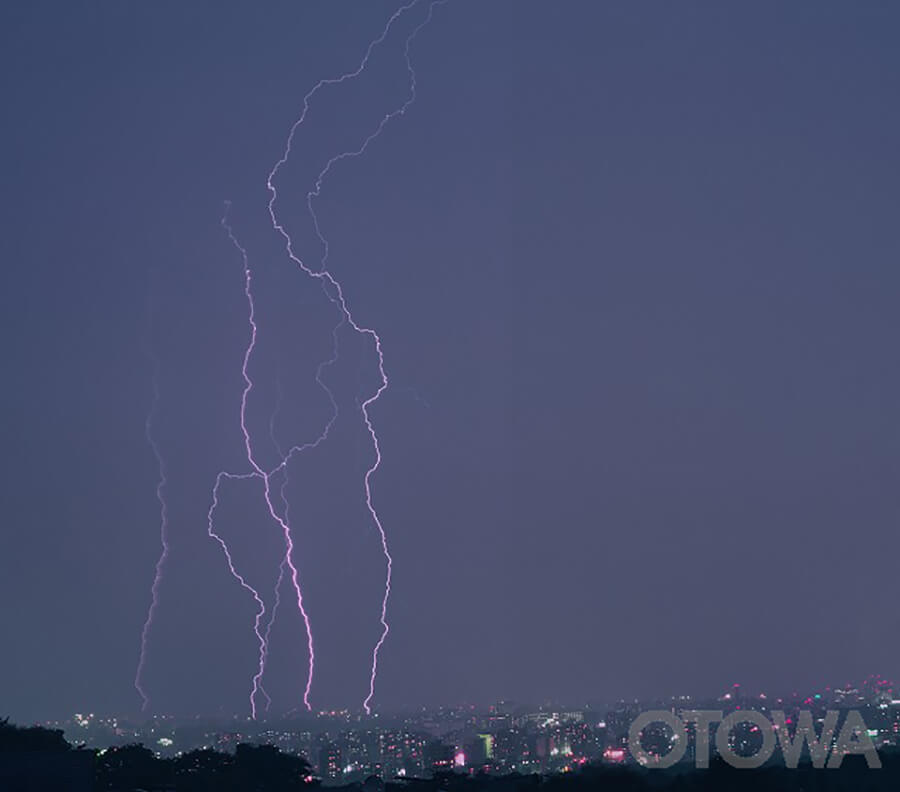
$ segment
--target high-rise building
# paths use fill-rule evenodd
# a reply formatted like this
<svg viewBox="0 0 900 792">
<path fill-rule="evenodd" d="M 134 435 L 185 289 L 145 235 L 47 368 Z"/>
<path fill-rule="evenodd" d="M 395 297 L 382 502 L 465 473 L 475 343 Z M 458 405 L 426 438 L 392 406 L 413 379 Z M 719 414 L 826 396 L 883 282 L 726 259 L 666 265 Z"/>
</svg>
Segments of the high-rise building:
<svg viewBox="0 0 900 792">
<path fill-rule="evenodd" d="M 341 777 L 342 772 L 341 753 L 339 746 L 335 743 L 331 742 L 325 742 L 320 749 L 319 758 L 319 773 L 322 778 L 328 780 L 335 780 Z"/>
</svg>

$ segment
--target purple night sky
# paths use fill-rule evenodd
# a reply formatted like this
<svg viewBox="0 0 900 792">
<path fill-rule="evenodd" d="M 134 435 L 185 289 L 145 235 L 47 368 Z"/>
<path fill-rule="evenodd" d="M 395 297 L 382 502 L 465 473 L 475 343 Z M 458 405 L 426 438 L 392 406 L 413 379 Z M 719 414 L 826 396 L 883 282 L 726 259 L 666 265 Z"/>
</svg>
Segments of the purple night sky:
<svg viewBox="0 0 900 792">
<path fill-rule="evenodd" d="M 5 123 L 0 128 L 5 373 L 0 418 L 5 449 L 0 488 L 0 715 L 24 721 L 79 712 L 225 714 L 345 707 L 382 709 L 465 701 L 591 701 L 718 690 L 739 680 L 750 691 L 834 683 L 876 672 L 900 678 L 897 563 L 900 558 L 900 146 L 900 7 L 888 3 L 538 2 L 534 0 L 274 0 L 268 3 L 18 0 L 0 6 L 0 61 Z"/>
</svg>

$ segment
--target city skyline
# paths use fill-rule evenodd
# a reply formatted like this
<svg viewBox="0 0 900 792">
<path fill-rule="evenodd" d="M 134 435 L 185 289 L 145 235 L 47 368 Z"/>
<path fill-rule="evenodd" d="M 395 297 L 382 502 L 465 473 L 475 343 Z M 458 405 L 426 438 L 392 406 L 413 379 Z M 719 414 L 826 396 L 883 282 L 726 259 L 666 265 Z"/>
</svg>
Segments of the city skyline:
<svg viewBox="0 0 900 792">
<path fill-rule="evenodd" d="M 240 744 L 266 745 L 309 761 L 313 775 L 327 785 L 359 784 L 371 778 L 425 778 L 445 772 L 498 775 L 538 773 L 544 775 L 573 773 L 590 766 L 635 766 L 638 758 L 630 746 L 632 723 L 641 712 L 669 711 L 685 718 L 698 711 L 739 714 L 748 710 L 792 724 L 807 711 L 819 729 L 829 711 L 840 721 L 854 711 L 866 726 L 876 751 L 890 754 L 900 748 L 900 686 L 877 674 L 852 685 L 778 696 L 744 691 L 738 683 L 715 696 L 679 695 L 663 700 L 636 700 L 567 709 L 530 706 L 513 702 L 497 702 L 489 706 L 460 705 L 435 709 L 423 707 L 417 711 L 383 717 L 347 712 L 319 713 L 257 721 L 249 717 L 229 719 L 153 717 L 142 723 L 81 713 L 66 721 L 44 723 L 47 728 L 63 728 L 68 741 L 102 753 L 140 742 L 162 759 L 178 759 L 198 750 L 214 750 L 229 754 Z M 753 731 L 736 730 L 729 740 L 734 750 L 755 753 Z M 644 740 L 662 740 L 662 753 L 671 750 L 670 738 L 663 732 L 644 730 Z M 692 736 L 686 761 L 690 762 L 696 757 L 696 744 Z"/>
</svg>

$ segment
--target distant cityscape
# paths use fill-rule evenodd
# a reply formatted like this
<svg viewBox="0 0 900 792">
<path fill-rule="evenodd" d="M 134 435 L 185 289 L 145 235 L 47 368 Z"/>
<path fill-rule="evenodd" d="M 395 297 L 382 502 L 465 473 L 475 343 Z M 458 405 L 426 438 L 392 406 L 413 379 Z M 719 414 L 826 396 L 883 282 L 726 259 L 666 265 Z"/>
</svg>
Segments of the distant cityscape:
<svg viewBox="0 0 900 792">
<path fill-rule="evenodd" d="M 329 785 L 359 784 L 374 776 L 384 779 L 430 777 L 445 771 L 466 774 L 552 774 L 572 772 L 587 764 L 629 764 L 628 733 L 632 721 L 641 711 L 665 709 L 677 714 L 696 709 L 784 711 L 788 724 L 801 710 L 809 710 L 820 724 L 828 710 L 857 710 L 862 714 L 876 748 L 900 748 L 900 686 L 875 674 L 861 683 L 781 696 L 747 691 L 738 684 L 714 697 L 677 696 L 666 700 L 623 700 L 606 707 L 531 707 L 504 701 L 485 707 L 471 705 L 420 710 L 404 714 L 366 716 L 345 711 L 333 711 L 270 721 L 235 718 L 227 722 L 156 715 L 141 723 L 123 718 L 78 713 L 62 721 L 47 721 L 40 725 L 63 730 L 70 743 L 97 749 L 140 743 L 162 758 L 175 757 L 196 749 L 233 750 L 238 743 L 274 745 L 284 753 L 306 758 L 316 778 Z M 753 735 L 734 729 L 730 742 L 753 741 Z"/>
</svg>

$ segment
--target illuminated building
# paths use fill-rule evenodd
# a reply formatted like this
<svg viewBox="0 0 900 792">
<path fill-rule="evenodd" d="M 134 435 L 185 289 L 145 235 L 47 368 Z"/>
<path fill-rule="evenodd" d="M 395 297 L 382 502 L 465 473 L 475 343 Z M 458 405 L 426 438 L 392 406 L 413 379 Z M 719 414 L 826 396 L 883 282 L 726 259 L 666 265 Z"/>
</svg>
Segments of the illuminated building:
<svg viewBox="0 0 900 792">
<path fill-rule="evenodd" d="M 341 777 L 342 771 L 341 752 L 337 744 L 330 742 L 326 742 L 320 750 L 319 759 L 319 771 L 322 778 L 328 780 L 335 780 Z"/>
</svg>

